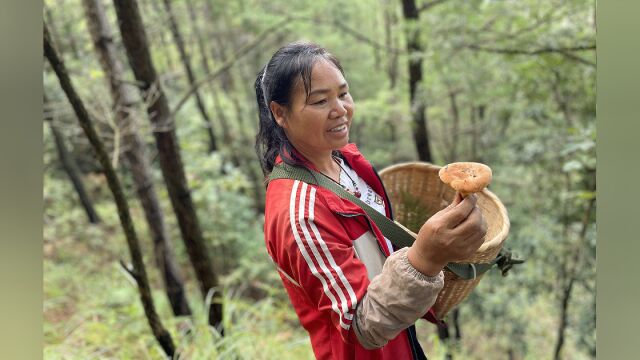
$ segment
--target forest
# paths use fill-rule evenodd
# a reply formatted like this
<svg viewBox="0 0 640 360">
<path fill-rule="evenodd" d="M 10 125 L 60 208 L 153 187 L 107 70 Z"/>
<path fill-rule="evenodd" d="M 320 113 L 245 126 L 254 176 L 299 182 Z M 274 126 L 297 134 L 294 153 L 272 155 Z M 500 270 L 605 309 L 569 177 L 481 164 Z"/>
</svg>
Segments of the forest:
<svg viewBox="0 0 640 360">
<path fill-rule="evenodd" d="M 430 359 L 596 359 L 596 286 L 596 126 L 596 17 L 594 1 L 574 0 L 363 0 L 359 1 L 283 0 L 45 0 L 43 43 L 43 199 L 44 359 L 313 359 L 309 338 L 299 322 L 263 242 L 265 181 L 254 147 L 258 121 L 254 81 L 275 50 L 292 41 L 307 40 L 320 44 L 341 61 L 356 107 L 349 138 L 378 170 L 401 162 L 422 161 L 440 165 L 458 161 L 483 162 L 494 170 L 490 189 L 507 208 L 511 227 L 505 246 L 526 262 L 513 267 L 506 276 L 492 269 L 468 298 L 446 317 L 447 331 L 421 320 L 416 323 L 418 338 Z"/>
</svg>

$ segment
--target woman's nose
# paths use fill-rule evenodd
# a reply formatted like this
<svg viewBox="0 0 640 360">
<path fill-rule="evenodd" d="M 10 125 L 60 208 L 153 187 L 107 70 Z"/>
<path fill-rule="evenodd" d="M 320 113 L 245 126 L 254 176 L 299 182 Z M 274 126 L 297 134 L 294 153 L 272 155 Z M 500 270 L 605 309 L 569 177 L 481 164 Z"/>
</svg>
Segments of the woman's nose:
<svg viewBox="0 0 640 360">
<path fill-rule="evenodd" d="M 331 113 L 332 117 L 341 117 L 347 114 L 347 105 L 343 100 L 339 99 L 338 98 L 333 108 Z"/>
</svg>

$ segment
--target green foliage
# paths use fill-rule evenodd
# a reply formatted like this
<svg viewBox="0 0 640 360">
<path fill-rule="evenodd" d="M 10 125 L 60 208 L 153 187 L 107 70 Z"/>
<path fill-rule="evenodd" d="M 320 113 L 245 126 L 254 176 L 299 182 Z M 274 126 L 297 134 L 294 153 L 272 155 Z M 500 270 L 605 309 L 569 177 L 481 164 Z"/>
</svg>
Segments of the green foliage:
<svg viewBox="0 0 640 360">
<path fill-rule="evenodd" d="M 152 255 L 151 239 L 128 171 L 118 156 L 121 130 L 115 124 L 106 78 L 93 51 L 79 0 L 46 1 L 51 17 L 47 17 L 72 78 L 94 119 L 124 184 L 151 281 L 156 308 L 178 347 L 181 358 L 278 359 L 313 359 L 307 334 L 300 326 L 263 244 L 263 215 L 256 210 L 254 190 L 263 188 L 252 146 L 257 123 L 253 84 L 257 71 L 279 46 L 303 38 L 324 45 L 341 60 L 356 106 L 351 138 L 378 170 L 395 163 L 416 160 L 409 103 L 407 62 L 410 56 L 423 61 L 423 82 L 419 93 L 426 106 L 433 162 L 480 161 L 492 166 L 494 178 L 490 188 L 505 204 L 512 225 L 506 245 L 528 260 L 504 278 L 491 271 L 459 309 L 463 340 L 449 345 L 439 342 L 434 327 L 420 320 L 417 333 L 430 359 L 444 359 L 448 350 L 457 359 L 535 359 L 551 357 L 556 342 L 563 289 L 573 280 L 563 358 L 588 359 L 595 358 L 595 170 L 596 166 L 595 93 L 595 51 L 559 50 L 595 44 L 594 4 L 586 1 L 447 1 L 423 12 L 416 23 L 404 22 L 400 1 L 310 1 L 249 0 L 224 3 L 208 0 L 193 1 L 199 26 L 191 25 L 186 0 L 172 2 L 198 80 L 206 76 L 194 28 L 203 32 L 205 55 L 213 72 L 284 15 L 297 16 L 243 57 L 238 58 L 228 72 L 200 89 L 221 150 L 209 155 L 204 122 L 192 96 L 176 115 L 175 123 L 187 179 L 216 271 L 220 275 L 227 333 L 223 339 L 206 325 L 206 307 L 201 300 L 156 159 L 152 130 L 142 106 L 133 109 L 152 164 L 153 177 L 177 258 L 185 279 L 193 318 L 173 318 Z M 83 180 L 103 223 L 90 226 L 59 160 L 49 129 L 44 127 L 44 310 L 45 359 L 160 359 L 161 351 L 150 333 L 136 291 L 117 263 L 129 257 L 113 200 L 94 157 L 54 76 L 46 65 L 43 82 L 54 120 L 83 173 Z M 160 2 L 140 1 L 154 62 L 171 106 L 175 106 L 189 87 Z M 128 82 L 133 81 L 120 40 L 111 3 L 106 6 Z M 410 55 L 404 52 L 407 31 L 418 31 L 424 51 Z M 455 93 L 459 116 L 458 130 L 455 134 L 450 93 Z M 231 142 L 223 142 L 220 114 L 225 115 Z M 220 104 L 216 111 L 213 90 Z"/>
</svg>

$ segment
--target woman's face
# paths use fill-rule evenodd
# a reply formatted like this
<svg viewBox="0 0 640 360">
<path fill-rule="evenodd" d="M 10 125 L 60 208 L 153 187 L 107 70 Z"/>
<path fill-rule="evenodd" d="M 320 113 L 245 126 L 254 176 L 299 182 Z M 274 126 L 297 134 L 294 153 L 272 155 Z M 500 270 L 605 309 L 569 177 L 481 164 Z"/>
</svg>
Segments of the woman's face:
<svg viewBox="0 0 640 360">
<path fill-rule="evenodd" d="M 348 143 L 350 127 L 354 109 L 353 100 L 349 92 L 348 85 L 341 73 L 333 64 L 325 60 L 319 60 L 314 65 L 312 69 L 310 88 L 310 95 L 307 99 L 302 80 L 297 81 L 292 94 L 292 100 L 289 109 L 272 102 L 272 110 L 278 124 L 283 128 L 289 140 L 295 148 L 305 154 L 328 152 L 342 148 Z"/>
</svg>

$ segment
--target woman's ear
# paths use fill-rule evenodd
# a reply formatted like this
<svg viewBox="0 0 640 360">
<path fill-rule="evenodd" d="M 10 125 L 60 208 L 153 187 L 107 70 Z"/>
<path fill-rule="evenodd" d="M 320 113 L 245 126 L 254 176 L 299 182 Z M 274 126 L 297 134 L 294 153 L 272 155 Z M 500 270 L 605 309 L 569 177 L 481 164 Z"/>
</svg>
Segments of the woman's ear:
<svg viewBox="0 0 640 360">
<path fill-rule="evenodd" d="M 287 128 L 287 124 L 286 117 L 287 115 L 286 108 L 283 106 L 274 101 L 271 101 L 269 105 L 272 113 L 276 122 L 279 126 L 283 128 Z"/>
</svg>

